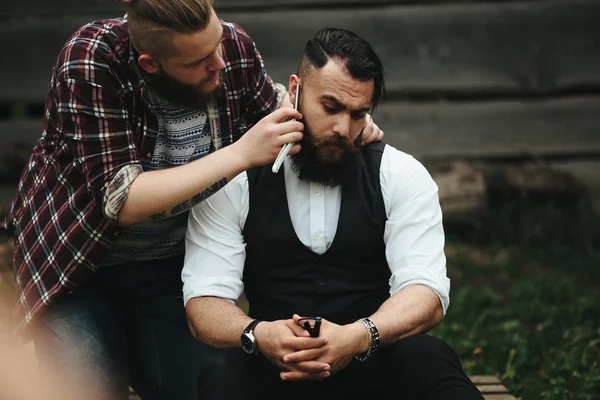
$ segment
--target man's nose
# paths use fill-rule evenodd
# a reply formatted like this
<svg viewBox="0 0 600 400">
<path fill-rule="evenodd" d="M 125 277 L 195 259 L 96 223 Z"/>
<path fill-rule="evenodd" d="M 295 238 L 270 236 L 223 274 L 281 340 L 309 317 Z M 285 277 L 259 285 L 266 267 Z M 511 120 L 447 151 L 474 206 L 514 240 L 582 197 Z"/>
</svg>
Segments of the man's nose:
<svg viewBox="0 0 600 400">
<path fill-rule="evenodd" d="M 335 133 L 341 137 L 346 138 L 350 137 L 351 123 L 351 119 L 349 114 L 343 112 L 338 114 L 335 125 L 333 129 Z"/>
<path fill-rule="evenodd" d="M 225 63 L 222 57 L 219 53 L 219 51 L 215 51 L 215 52 L 209 64 L 208 70 L 211 72 L 220 71 L 224 69 L 225 67 Z"/>
</svg>

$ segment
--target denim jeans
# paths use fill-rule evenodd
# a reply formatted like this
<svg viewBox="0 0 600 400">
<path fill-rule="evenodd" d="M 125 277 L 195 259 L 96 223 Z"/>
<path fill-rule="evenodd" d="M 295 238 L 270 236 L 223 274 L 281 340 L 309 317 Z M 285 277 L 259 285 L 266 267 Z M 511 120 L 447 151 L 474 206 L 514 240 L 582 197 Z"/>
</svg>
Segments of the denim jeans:
<svg viewBox="0 0 600 400">
<path fill-rule="evenodd" d="M 142 399 L 197 400 L 196 380 L 210 357 L 213 362 L 214 350 L 194 339 L 188 327 L 182 298 L 182 285 L 180 274 L 183 262 L 183 256 L 169 259 L 123 265 L 100 267 L 88 284 L 71 293 L 58 298 L 42 315 L 35 329 L 34 342 L 42 370 L 61 372 L 65 383 L 77 386 L 68 390 L 76 390 L 88 399 L 124 400 L 128 398 L 128 386 L 133 387 Z"/>
</svg>

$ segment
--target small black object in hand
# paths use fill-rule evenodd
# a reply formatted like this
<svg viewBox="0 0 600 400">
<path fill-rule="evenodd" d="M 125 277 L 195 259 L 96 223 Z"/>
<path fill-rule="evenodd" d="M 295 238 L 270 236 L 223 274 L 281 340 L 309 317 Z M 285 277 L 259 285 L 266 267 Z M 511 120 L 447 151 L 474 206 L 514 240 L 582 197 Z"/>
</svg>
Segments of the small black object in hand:
<svg viewBox="0 0 600 400">
<path fill-rule="evenodd" d="M 298 325 L 299 325 L 309 332 L 311 337 L 318 337 L 319 335 L 322 318 L 317 316 L 318 317 L 310 317 L 300 318 L 298 321 Z"/>
</svg>

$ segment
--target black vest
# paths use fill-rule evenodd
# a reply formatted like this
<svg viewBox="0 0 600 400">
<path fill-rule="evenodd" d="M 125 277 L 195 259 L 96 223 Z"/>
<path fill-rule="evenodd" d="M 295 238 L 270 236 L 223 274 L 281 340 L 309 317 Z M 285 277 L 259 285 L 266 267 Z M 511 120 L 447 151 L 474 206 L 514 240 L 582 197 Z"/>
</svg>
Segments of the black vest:
<svg viewBox="0 0 600 400">
<path fill-rule="evenodd" d="M 389 297 L 389 284 L 390 272 L 385 255 L 384 233 L 386 214 L 380 186 L 380 166 L 384 143 L 378 142 L 361 149 L 358 170 L 351 180 L 343 182 L 340 216 L 335 237 L 329 249 L 320 256 L 306 247 L 296 235 L 289 213 L 283 173 L 273 174 L 270 165 L 248 170 L 249 198 L 249 211 L 243 233 L 247 245 L 244 278 L 245 293 L 250 305 L 249 316 L 265 320 L 289 319 L 295 313 L 304 316 L 320 316 L 339 324 L 346 324 L 370 315 Z"/>
</svg>

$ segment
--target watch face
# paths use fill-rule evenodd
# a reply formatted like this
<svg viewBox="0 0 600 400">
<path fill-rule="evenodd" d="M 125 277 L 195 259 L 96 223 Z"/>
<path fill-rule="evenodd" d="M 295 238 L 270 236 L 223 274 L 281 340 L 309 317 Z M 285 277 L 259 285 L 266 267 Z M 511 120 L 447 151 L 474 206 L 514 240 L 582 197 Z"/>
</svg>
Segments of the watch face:
<svg viewBox="0 0 600 400">
<path fill-rule="evenodd" d="M 244 333 L 243 335 L 242 333 L 241 339 L 242 347 L 245 352 L 249 354 L 253 354 L 255 350 L 254 339 L 251 335 L 251 334 Z"/>
</svg>

